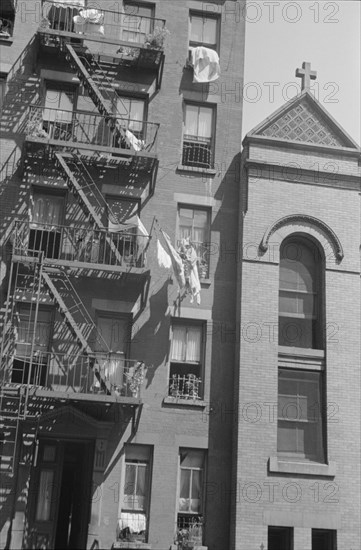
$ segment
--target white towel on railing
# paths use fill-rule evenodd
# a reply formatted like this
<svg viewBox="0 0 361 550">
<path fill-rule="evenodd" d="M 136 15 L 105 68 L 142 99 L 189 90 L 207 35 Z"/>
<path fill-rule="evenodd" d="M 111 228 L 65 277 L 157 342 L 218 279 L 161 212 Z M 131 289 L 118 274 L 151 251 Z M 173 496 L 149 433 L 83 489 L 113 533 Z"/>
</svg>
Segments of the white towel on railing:
<svg viewBox="0 0 361 550">
<path fill-rule="evenodd" d="M 219 57 L 216 51 L 212 49 L 200 46 L 192 49 L 192 62 L 194 70 L 193 82 L 200 83 L 205 83 L 214 81 L 218 79 L 220 75 L 220 70 Z"/>
</svg>

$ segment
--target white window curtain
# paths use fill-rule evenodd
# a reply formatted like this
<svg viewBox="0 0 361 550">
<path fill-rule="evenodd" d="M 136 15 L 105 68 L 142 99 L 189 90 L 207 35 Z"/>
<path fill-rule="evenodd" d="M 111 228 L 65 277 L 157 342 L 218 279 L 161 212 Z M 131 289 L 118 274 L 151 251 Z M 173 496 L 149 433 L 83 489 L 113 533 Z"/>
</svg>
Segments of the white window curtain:
<svg viewBox="0 0 361 550">
<path fill-rule="evenodd" d="M 148 465 L 144 464 L 126 463 L 124 493 L 124 501 L 123 505 L 124 509 L 133 510 L 145 511 L 146 505 L 147 477 Z"/>
<path fill-rule="evenodd" d="M 133 4 L 124 3 L 124 13 L 122 23 L 122 40 L 130 42 L 134 42 L 143 44 L 146 35 L 151 33 L 153 24 L 152 17 L 153 11 L 151 7 Z"/>
<path fill-rule="evenodd" d="M 185 120 L 185 135 L 194 137 L 201 138 L 208 140 L 212 138 L 212 114 L 213 112 L 211 108 L 207 107 L 191 105 L 186 105 Z"/>
<path fill-rule="evenodd" d="M 128 128 L 133 132 L 141 132 L 143 128 L 144 115 L 145 109 L 145 104 L 144 100 L 124 97 L 120 97 L 117 101 L 117 111 L 122 117 L 128 121 Z"/>
<path fill-rule="evenodd" d="M 36 521 L 50 521 L 51 505 L 53 496 L 54 482 L 54 470 L 42 470 L 40 474 L 40 478 L 38 487 L 38 491 L 36 511 Z"/>
<path fill-rule="evenodd" d="M 180 208 L 179 213 L 179 232 L 180 240 L 190 238 L 190 240 L 199 243 L 208 242 L 208 213 L 204 210 L 189 209 L 185 208 Z"/>
<path fill-rule="evenodd" d="M 63 197 L 52 196 L 39 194 L 34 194 L 33 199 L 31 218 L 31 222 L 38 227 L 42 224 L 48 226 L 57 226 L 61 225 L 64 200 Z"/>
<path fill-rule="evenodd" d="M 35 330 L 35 336 L 34 343 L 35 349 L 43 352 L 47 352 L 49 348 L 51 329 L 51 310 L 43 310 L 39 308 L 38 312 L 36 326 L 35 323 L 35 307 L 29 308 L 20 308 L 19 316 L 17 344 L 17 355 L 22 356 L 26 356 L 29 352 Z"/>
<path fill-rule="evenodd" d="M 128 322 L 124 319 L 102 316 L 98 316 L 97 321 L 97 329 L 111 352 L 125 352 Z M 104 347 L 99 348 L 101 346 L 101 342 L 97 342 L 96 347 L 102 351 L 104 351 Z"/>
<path fill-rule="evenodd" d="M 181 467 L 180 476 L 179 511 L 183 511 L 197 513 L 201 513 L 201 498 L 202 476 L 204 465 L 204 452 L 196 450 L 181 451 L 180 462 Z"/>
<path fill-rule="evenodd" d="M 65 90 L 48 88 L 46 91 L 45 106 L 43 113 L 43 121 L 56 122 L 54 121 L 71 124 L 72 118 L 74 99 L 74 92 Z"/>
<path fill-rule="evenodd" d="M 171 359 L 175 361 L 194 362 L 200 362 L 201 352 L 201 327 L 188 327 L 173 325 L 172 338 Z"/>
<path fill-rule="evenodd" d="M 195 42 L 201 44 L 216 45 L 217 39 L 217 20 L 213 18 L 208 18 L 195 15 L 191 15 L 190 20 L 191 29 L 190 34 L 190 41 Z"/>
</svg>

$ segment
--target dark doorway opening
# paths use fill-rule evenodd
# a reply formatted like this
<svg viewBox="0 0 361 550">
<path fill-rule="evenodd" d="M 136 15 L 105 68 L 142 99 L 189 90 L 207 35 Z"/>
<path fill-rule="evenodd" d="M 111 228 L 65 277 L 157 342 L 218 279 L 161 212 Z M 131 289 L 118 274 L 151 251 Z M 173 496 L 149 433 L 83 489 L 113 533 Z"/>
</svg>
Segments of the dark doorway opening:
<svg viewBox="0 0 361 550">
<path fill-rule="evenodd" d="M 268 526 L 268 550 L 293 550 L 293 528 L 288 527 Z"/>
<path fill-rule="evenodd" d="M 83 443 L 64 441 L 64 449 L 62 471 L 59 496 L 58 512 L 57 521 L 55 529 L 55 549 L 81 549 L 86 548 L 87 528 L 89 516 L 89 506 L 86 505 L 89 500 L 89 485 L 91 481 L 89 474 L 89 469 L 84 467 L 87 461 L 86 454 L 89 446 Z"/>
</svg>

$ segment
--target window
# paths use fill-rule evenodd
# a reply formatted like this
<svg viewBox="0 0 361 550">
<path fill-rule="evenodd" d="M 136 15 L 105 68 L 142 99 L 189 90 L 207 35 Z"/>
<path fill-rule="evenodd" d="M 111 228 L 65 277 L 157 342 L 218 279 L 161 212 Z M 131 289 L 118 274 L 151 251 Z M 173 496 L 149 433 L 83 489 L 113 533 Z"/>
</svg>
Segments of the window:
<svg viewBox="0 0 361 550">
<path fill-rule="evenodd" d="M 154 7 L 149 5 L 133 3 L 124 3 L 123 9 L 125 14 L 123 18 L 121 39 L 128 42 L 135 42 L 141 44 L 145 44 L 145 39 L 148 34 L 152 33 L 154 25 Z"/>
<path fill-rule="evenodd" d="M 4 103 L 6 92 L 6 75 L 0 73 L 0 112 L 2 108 Z"/>
<path fill-rule="evenodd" d="M 135 445 L 126 445 L 125 450 L 125 467 L 123 492 L 119 525 L 119 537 L 121 540 L 137 542 L 147 542 L 147 535 L 149 508 L 150 482 L 151 464 L 152 450 L 150 446 L 133 444 Z"/>
<path fill-rule="evenodd" d="M 185 113 L 183 138 L 182 159 L 182 165 L 208 169 L 213 167 L 214 145 L 213 133 L 214 119 L 214 108 L 201 105 L 189 104 L 185 104 Z"/>
<path fill-rule="evenodd" d="M 173 397 L 179 397 L 187 399 L 201 399 L 203 391 L 201 378 L 202 370 L 203 342 L 203 326 L 200 324 L 182 324 L 174 323 L 172 327 L 172 333 L 170 359 L 169 395 Z"/>
<path fill-rule="evenodd" d="M 46 380 L 49 348 L 52 330 L 52 310 L 41 306 L 40 305 L 36 316 L 36 308 L 35 304 L 18 304 L 15 315 L 16 322 L 14 328 L 17 338 L 15 355 L 12 372 L 12 382 L 26 384 L 29 380 L 31 384 L 45 386 Z"/>
<path fill-rule="evenodd" d="M 279 310 L 279 345 L 306 348 L 322 348 L 321 311 L 321 283 L 320 276 L 322 261 L 318 248 L 309 241 L 291 238 L 286 240 L 281 247 L 280 256 Z"/>
<path fill-rule="evenodd" d="M 337 550 L 337 530 L 316 529 L 312 529 L 312 550 Z"/>
<path fill-rule="evenodd" d="M 203 490 L 205 478 L 205 462 L 206 454 L 204 450 L 186 449 L 180 449 L 180 468 L 179 491 L 177 526 L 177 542 L 189 543 L 193 543 L 192 547 L 203 544 L 203 497 L 204 499 Z"/>
<path fill-rule="evenodd" d="M 190 34 L 189 43 L 190 47 L 204 46 L 210 48 L 217 50 L 218 36 L 218 22 L 217 18 L 213 17 L 204 16 L 201 14 L 190 12 Z"/>
<path fill-rule="evenodd" d="M 43 128 L 47 133 L 50 138 L 54 139 L 67 140 L 71 140 L 72 130 L 73 114 L 75 99 L 75 91 L 74 87 L 62 87 L 60 88 L 58 84 L 47 83 L 46 88 L 45 103 L 42 116 L 43 118 Z"/>
<path fill-rule="evenodd" d="M 137 139 L 145 139 L 144 131 L 146 124 L 144 124 L 145 118 L 145 111 L 146 103 L 144 99 L 126 97 L 124 96 L 120 97 L 119 95 L 117 102 L 117 114 L 119 114 L 123 120 L 127 122 L 127 128 L 135 135 Z"/>
<path fill-rule="evenodd" d="M 15 19 L 15 11 L 14 4 L 12 0 L 1 0 L 0 11 L 0 40 L 7 40 L 13 36 L 13 32 Z"/>
<path fill-rule="evenodd" d="M 61 228 L 63 217 L 65 198 L 64 194 L 49 193 L 33 190 L 31 201 L 31 218 L 29 240 L 28 248 L 30 253 L 44 252 L 45 258 L 56 259 L 60 258 L 61 248 Z"/>
<path fill-rule="evenodd" d="M 97 333 L 94 348 L 98 353 L 97 357 L 97 361 L 100 367 L 100 373 L 103 379 L 111 385 L 113 389 L 123 396 L 128 396 L 128 367 L 126 359 L 130 341 L 130 323 L 128 317 L 113 316 L 110 314 L 99 312 L 96 316 Z M 95 377 L 94 384 L 94 388 L 100 390 L 100 381 Z"/>
<path fill-rule="evenodd" d="M 293 550 L 293 528 L 289 527 L 282 527 L 268 526 L 268 544 L 267 546 L 268 550 Z"/>
<path fill-rule="evenodd" d="M 108 215 L 108 229 L 112 234 L 112 240 L 116 248 L 108 251 L 112 255 L 109 259 L 108 263 L 112 264 L 120 262 L 129 266 L 138 266 L 143 265 L 143 253 L 147 243 L 147 239 L 143 236 L 137 234 L 136 217 L 139 213 L 139 203 L 136 201 L 128 200 L 117 197 L 107 197 Z M 117 257 L 114 250 L 119 252 Z M 130 224 L 128 228 L 125 224 Z"/>
<path fill-rule="evenodd" d="M 321 373 L 308 371 L 279 369 L 278 390 L 278 452 L 286 455 L 324 462 L 322 407 L 322 386 Z"/>
<path fill-rule="evenodd" d="M 205 209 L 198 209 L 180 206 L 178 210 L 178 247 L 181 243 L 182 239 L 189 239 L 193 245 L 196 251 L 198 260 L 198 268 L 199 276 L 202 280 L 209 276 L 209 254 L 210 232 L 210 212 Z"/>
</svg>

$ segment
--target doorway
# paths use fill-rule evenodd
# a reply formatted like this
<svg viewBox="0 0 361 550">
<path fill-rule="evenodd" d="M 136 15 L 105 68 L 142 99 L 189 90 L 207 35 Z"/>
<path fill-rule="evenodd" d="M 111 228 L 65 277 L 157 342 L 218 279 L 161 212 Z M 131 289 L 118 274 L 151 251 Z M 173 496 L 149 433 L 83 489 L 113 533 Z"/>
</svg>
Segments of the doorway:
<svg viewBox="0 0 361 550">
<path fill-rule="evenodd" d="M 32 475 L 33 491 L 34 499 L 30 508 L 29 533 L 31 537 L 29 548 L 43 548 L 49 550 L 63 549 L 65 550 L 86 548 L 90 510 L 94 445 L 91 441 L 58 440 L 44 439 L 39 442 L 37 463 Z"/>
</svg>

